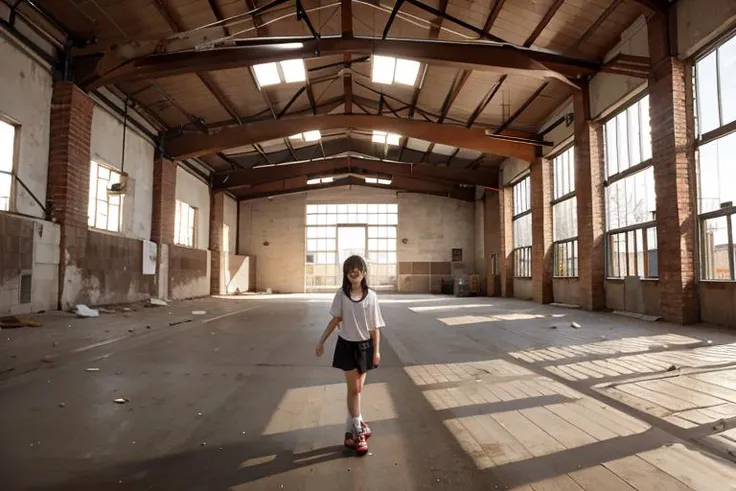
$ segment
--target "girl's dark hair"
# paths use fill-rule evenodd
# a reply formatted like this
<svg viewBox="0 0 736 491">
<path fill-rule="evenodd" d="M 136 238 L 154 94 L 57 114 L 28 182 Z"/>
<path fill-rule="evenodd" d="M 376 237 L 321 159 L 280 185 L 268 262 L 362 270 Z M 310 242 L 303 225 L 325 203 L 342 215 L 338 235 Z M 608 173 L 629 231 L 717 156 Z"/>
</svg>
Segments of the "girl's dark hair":
<svg viewBox="0 0 736 491">
<path fill-rule="evenodd" d="M 350 293 L 352 285 L 348 277 L 348 275 L 352 270 L 357 269 L 363 272 L 364 276 L 361 282 L 361 286 L 363 293 L 363 297 L 367 296 L 368 286 L 365 275 L 367 274 L 367 265 L 365 261 L 361 256 L 353 255 L 346 259 L 343 265 L 343 276 L 342 289 L 346 296 L 350 297 Z"/>
</svg>

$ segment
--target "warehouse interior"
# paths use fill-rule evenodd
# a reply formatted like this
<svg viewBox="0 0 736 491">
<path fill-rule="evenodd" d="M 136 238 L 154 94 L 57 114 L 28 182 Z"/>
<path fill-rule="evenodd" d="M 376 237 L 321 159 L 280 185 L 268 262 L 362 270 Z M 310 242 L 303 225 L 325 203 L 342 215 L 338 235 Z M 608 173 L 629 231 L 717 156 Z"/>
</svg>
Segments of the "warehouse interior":
<svg viewBox="0 0 736 491">
<path fill-rule="evenodd" d="M 736 97 L 736 1 L 728 0 L 92 0 L 3 0 L 0 5 L 0 376 L 3 489 L 327 489 L 395 487 L 399 489 L 635 489 L 732 490 L 736 477 L 736 167 Z M 329 365 L 334 338 L 321 360 L 313 347 L 329 319 L 329 303 L 343 282 L 342 262 L 352 254 L 362 255 L 386 317 L 383 365 L 367 378 L 364 405 L 376 431 L 370 456 L 357 461 L 341 449 L 340 430 L 345 413 L 343 376 Z"/>
</svg>

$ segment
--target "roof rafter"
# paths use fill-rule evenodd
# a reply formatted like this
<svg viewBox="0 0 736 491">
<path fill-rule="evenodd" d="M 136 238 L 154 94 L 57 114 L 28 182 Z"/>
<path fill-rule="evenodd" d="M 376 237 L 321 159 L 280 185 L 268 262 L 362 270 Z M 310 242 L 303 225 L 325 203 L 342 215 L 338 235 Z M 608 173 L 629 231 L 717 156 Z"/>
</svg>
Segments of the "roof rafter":
<svg viewBox="0 0 736 491">
<path fill-rule="evenodd" d="M 566 0 L 556 0 L 550 7 L 532 33 L 522 46 L 531 47 L 541 34 L 544 30 L 565 1 Z"/>
<path fill-rule="evenodd" d="M 535 158 L 535 147 L 544 143 L 536 141 L 536 135 L 531 135 L 525 140 L 517 139 L 522 136 L 519 132 L 505 133 L 497 132 L 497 136 L 491 138 L 483 128 L 468 128 L 374 115 L 339 115 L 329 115 L 298 117 L 247 123 L 241 126 L 227 128 L 212 134 L 185 134 L 172 137 L 167 141 L 165 146 L 169 154 L 178 159 L 195 157 L 254 143 L 287 137 L 291 135 L 311 130 L 327 131 L 337 129 L 354 128 L 389 131 L 406 136 L 446 145 L 474 149 L 485 152 L 531 161 Z"/>
<path fill-rule="evenodd" d="M 294 47 L 295 40 L 274 42 L 267 40 L 260 44 L 250 43 L 246 46 L 150 55 L 132 59 L 120 66 L 102 75 L 80 73 L 78 83 L 88 89 L 94 89 L 102 85 L 169 76 L 251 66 L 256 64 L 298 58 L 313 58 L 317 52 L 321 56 L 342 55 L 346 54 L 359 55 L 379 54 L 412 59 L 425 63 L 506 74 L 518 74 L 544 79 L 553 78 L 576 87 L 570 80 L 595 73 L 600 69 L 600 62 L 576 58 L 532 49 L 483 43 L 453 42 L 432 40 L 352 38 L 326 37 L 316 41 L 311 38 L 299 38 L 300 47 Z"/>
</svg>

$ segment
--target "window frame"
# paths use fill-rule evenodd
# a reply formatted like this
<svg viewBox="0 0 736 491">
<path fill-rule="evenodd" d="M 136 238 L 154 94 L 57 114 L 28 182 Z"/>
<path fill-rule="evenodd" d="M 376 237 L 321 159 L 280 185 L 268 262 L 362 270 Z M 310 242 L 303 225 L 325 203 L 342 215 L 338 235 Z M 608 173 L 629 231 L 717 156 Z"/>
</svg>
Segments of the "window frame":
<svg viewBox="0 0 736 491">
<path fill-rule="evenodd" d="M 693 112 L 695 121 L 694 130 L 694 145 L 697 180 L 695 206 L 697 216 L 699 263 L 700 268 L 699 281 L 706 282 L 729 283 L 736 282 L 736 241 L 734 237 L 734 228 L 736 224 L 736 204 L 732 202 L 731 206 L 722 206 L 718 209 L 709 212 L 701 213 L 701 205 L 700 201 L 701 187 L 700 148 L 718 141 L 736 133 L 736 119 L 723 124 L 723 103 L 721 95 L 721 83 L 722 77 L 719 56 L 719 49 L 730 42 L 736 42 L 736 31 L 717 39 L 710 47 L 694 57 L 692 64 L 692 86 Z M 715 60 L 718 114 L 719 126 L 705 133 L 701 131 L 702 122 L 701 105 L 698 99 L 698 63 L 714 53 Z M 728 241 L 728 258 L 730 273 L 730 279 L 709 278 L 709 265 L 710 256 L 708 252 L 706 237 L 707 231 L 706 222 L 720 218 L 726 218 Z M 736 160 L 732 165 L 736 166 Z"/>
<path fill-rule="evenodd" d="M 118 205 L 113 205 L 118 207 L 118 230 L 111 230 L 107 227 L 103 228 L 97 226 L 97 212 L 98 201 L 102 201 L 97 194 L 97 184 L 95 190 L 94 208 L 93 213 L 89 208 L 88 202 L 88 227 L 97 231 L 113 234 L 122 234 L 125 194 L 119 194 L 120 201 Z M 107 170 L 112 174 L 116 174 L 120 177 L 117 182 L 123 182 L 123 173 L 99 157 L 90 158 L 90 182 L 91 178 L 92 165 L 95 164 L 98 170 L 95 174 L 96 178 L 96 184 L 99 179 L 99 168 L 101 167 Z M 106 195 L 106 200 L 109 212 L 110 202 L 110 195 Z M 93 224 L 89 223 L 90 218 L 94 220 Z M 91 202 L 91 195 L 87 199 Z M 108 178 L 108 183 L 112 180 Z M 109 187 L 105 189 L 110 190 Z"/>
<path fill-rule="evenodd" d="M 512 230 L 515 230 L 514 224 L 521 219 L 532 215 L 532 202 L 531 173 L 527 173 L 512 184 Z M 514 246 L 512 250 L 514 278 L 525 279 L 532 279 L 532 268 L 531 264 L 532 258 L 532 245 L 518 246 Z M 527 195 L 520 198 L 517 197 L 517 186 L 521 185 L 528 180 Z M 528 205 L 528 209 L 519 211 L 522 204 Z M 532 229 L 531 233 L 533 234 L 533 222 L 530 226 Z M 516 241 L 515 235 L 511 240 Z"/>
<path fill-rule="evenodd" d="M 557 205 L 577 197 L 575 182 L 576 171 L 575 164 L 575 148 L 574 141 L 564 147 L 551 158 L 551 169 L 552 195 L 553 199 L 550 203 L 552 210 L 552 219 L 553 235 L 555 226 L 554 217 L 554 207 Z M 552 241 L 554 266 L 553 271 L 553 278 L 579 278 L 579 234 L 578 223 L 576 223 L 577 234 L 573 237 Z M 556 185 L 559 181 L 556 173 L 555 161 L 571 150 L 573 160 L 571 168 L 571 172 L 568 172 L 568 182 L 571 182 L 573 190 L 565 194 L 555 198 Z M 565 272 L 559 267 L 558 254 L 558 250 L 564 247 L 566 250 L 569 243 L 572 243 L 573 259 L 572 274 L 562 274 Z"/>
<path fill-rule="evenodd" d="M 8 192 L 8 204 L 7 209 L 0 209 L 0 213 L 13 213 L 17 212 L 17 188 L 16 184 L 18 168 L 18 162 L 20 146 L 20 136 L 22 125 L 1 113 L 0 114 L 0 123 L 4 123 L 13 128 L 13 140 L 11 170 L 7 171 L 0 170 L 0 174 L 8 175 L 10 178 L 10 188 Z"/>
<path fill-rule="evenodd" d="M 648 231 L 652 228 L 657 231 L 656 205 L 653 219 L 642 223 L 609 229 L 609 212 L 608 194 L 609 186 L 654 167 L 653 156 L 640 162 L 629 167 L 614 174 L 609 175 L 609 167 L 608 136 L 605 127 L 612 121 L 616 121 L 616 153 L 618 161 L 619 139 L 619 132 L 618 117 L 628 111 L 651 94 L 646 90 L 629 101 L 602 121 L 604 152 L 603 150 L 604 168 L 603 188 L 604 193 L 605 241 L 605 278 L 611 280 L 619 280 L 633 275 L 629 274 L 629 265 L 627 261 L 625 273 L 621 271 L 620 261 L 618 268 L 620 275 L 613 275 L 614 263 L 614 249 L 613 244 L 614 236 L 624 234 L 626 241 L 625 253 L 628 258 L 628 241 L 629 233 L 633 231 L 635 238 L 637 230 L 641 230 L 644 269 L 643 274 L 638 274 L 638 263 L 636 259 L 637 250 L 635 240 L 634 247 L 634 275 L 643 280 L 657 280 L 659 276 L 659 267 L 656 276 L 651 275 L 649 260 L 646 248 L 648 244 Z M 639 148 L 642 158 L 644 155 L 643 136 L 641 111 L 639 111 L 639 132 L 638 136 Z M 630 162 L 632 153 L 630 145 L 626 145 Z M 651 129 L 651 97 L 649 103 L 650 112 L 649 116 Z M 628 144 L 630 133 L 627 127 L 626 135 Z M 656 204 L 656 183 L 653 189 Z M 650 135 L 649 143 L 653 148 L 653 142 Z M 659 259 L 659 249 L 657 244 L 657 259 Z"/>
<path fill-rule="evenodd" d="M 176 199 L 175 202 L 175 224 L 174 245 L 181 247 L 185 247 L 195 249 L 197 248 L 198 228 L 198 217 L 199 209 L 184 201 Z M 181 242 L 179 240 L 181 233 L 178 236 L 176 233 L 177 228 L 176 223 L 177 212 L 181 207 L 183 204 L 193 211 L 192 239 L 192 244 L 188 245 Z M 181 223 L 178 229 L 181 232 Z M 180 220 L 182 215 L 179 216 Z"/>
</svg>

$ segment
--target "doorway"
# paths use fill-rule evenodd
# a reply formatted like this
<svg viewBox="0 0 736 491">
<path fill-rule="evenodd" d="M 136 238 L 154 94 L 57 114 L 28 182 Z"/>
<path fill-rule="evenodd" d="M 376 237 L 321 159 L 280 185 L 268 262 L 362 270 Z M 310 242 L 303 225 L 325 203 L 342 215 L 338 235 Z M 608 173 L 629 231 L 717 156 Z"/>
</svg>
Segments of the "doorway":
<svg viewBox="0 0 736 491">
<path fill-rule="evenodd" d="M 352 255 L 359 255 L 366 260 L 367 240 L 367 230 L 365 225 L 338 225 L 337 230 L 337 238 L 338 258 L 340 270 L 345 260 Z"/>
</svg>

